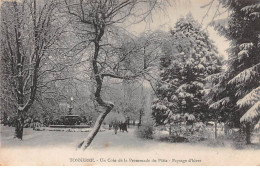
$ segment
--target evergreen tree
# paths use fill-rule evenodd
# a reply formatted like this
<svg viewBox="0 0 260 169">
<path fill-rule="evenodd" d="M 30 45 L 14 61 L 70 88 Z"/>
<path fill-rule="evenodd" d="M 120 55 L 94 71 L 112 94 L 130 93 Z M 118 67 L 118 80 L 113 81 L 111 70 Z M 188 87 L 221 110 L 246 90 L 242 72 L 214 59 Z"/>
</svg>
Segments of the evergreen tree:
<svg viewBox="0 0 260 169">
<path fill-rule="evenodd" d="M 205 82 L 204 79 L 209 75 L 219 72 L 221 68 L 221 63 L 216 48 L 213 43 L 209 38 L 206 32 L 202 31 L 200 24 L 194 20 L 190 13 L 184 18 L 180 18 L 177 22 L 174 30 L 172 30 L 168 41 L 164 45 L 163 50 L 164 55 L 161 59 L 160 67 L 161 71 L 160 76 L 160 82 L 157 87 L 158 98 L 154 100 L 152 108 L 153 108 L 153 116 L 158 124 L 162 124 L 185 121 L 192 122 L 196 119 L 204 121 L 208 119 L 207 105 L 202 92 L 205 86 Z"/>
<path fill-rule="evenodd" d="M 210 106 L 216 109 L 229 109 L 232 117 L 238 117 L 230 120 L 236 121 L 245 122 L 247 134 L 246 141 L 250 144 L 250 124 L 255 123 L 255 128 L 259 128 L 260 124 L 259 117 L 260 119 L 260 89 L 259 87 L 260 83 L 259 79 L 260 67 L 260 38 L 259 34 L 260 28 L 260 4 L 259 0 L 221 0 L 223 7 L 229 9 L 230 14 L 227 20 L 219 20 L 214 22 L 213 24 L 220 34 L 231 40 L 231 47 L 229 51 L 229 57 L 227 63 L 227 70 L 223 73 L 210 78 L 217 82 L 217 84 L 212 95 L 212 99 L 216 101 Z"/>
</svg>

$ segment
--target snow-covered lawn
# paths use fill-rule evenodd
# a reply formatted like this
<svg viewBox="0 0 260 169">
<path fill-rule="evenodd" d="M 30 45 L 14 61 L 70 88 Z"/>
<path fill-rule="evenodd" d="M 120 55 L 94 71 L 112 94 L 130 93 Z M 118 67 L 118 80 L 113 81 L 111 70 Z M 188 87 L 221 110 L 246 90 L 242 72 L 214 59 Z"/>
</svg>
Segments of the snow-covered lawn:
<svg viewBox="0 0 260 169">
<path fill-rule="evenodd" d="M 88 132 L 84 132 L 78 131 L 80 132 L 60 131 L 36 131 L 30 128 L 24 128 L 24 136 L 22 141 L 13 138 L 14 128 L 12 127 L 8 127 L 2 126 L 1 137 L 1 141 L 2 147 L 11 147 L 16 146 L 21 147 L 34 146 L 38 147 L 47 146 L 66 146 L 75 148 L 77 144 L 81 142 L 88 134 Z M 130 128 L 128 133 L 124 132 L 119 132 L 115 136 L 113 130 L 106 130 L 98 133 L 90 147 L 92 149 L 120 147 L 130 148 L 131 147 L 135 148 L 136 147 L 142 147 L 150 143 L 155 143 L 155 141 L 150 140 L 148 141 L 137 138 L 134 133 L 135 128 Z"/>
<path fill-rule="evenodd" d="M 14 128 L 1 126 L 1 140 L 0 161 L 0 165 L 85 165 L 224 165 L 253 165 L 260 164 L 259 156 L 260 154 L 260 150 L 235 150 L 231 148 L 222 148 L 210 147 L 201 144 L 179 143 L 166 143 L 153 140 L 144 140 L 136 137 L 134 133 L 134 128 L 130 128 L 128 133 L 119 132 L 116 136 L 111 129 L 98 133 L 88 150 L 84 151 L 84 152 L 80 150 L 76 151 L 76 145 L 86 137 L 89 132 L 72 132 L 50 131 L 35 131 L 29 128 L 24 129 L 24 137 L 23 141 L 13 139 Z M 150 160 L 155 159 L 158 161 L 153 163 L 135 162 L 131 161 L 131 159 L 143 160 L 147 159 Z M 95 159 L 91 162 L 71 162 L 75 159 Z M 127 159 L 127 162 L 113 162 L 113 159 L 119 160 L 119 158 L 123 158 Z M 196 162 L 184 162 L 189 159 L 200 160 Z M 101 158 L 106 159 L 106 162 L 100 162 Z M 162 162 L 164 158 L 168 162 Z M 178 162 L 177 160 L 182 160 Z"/>
</svg>

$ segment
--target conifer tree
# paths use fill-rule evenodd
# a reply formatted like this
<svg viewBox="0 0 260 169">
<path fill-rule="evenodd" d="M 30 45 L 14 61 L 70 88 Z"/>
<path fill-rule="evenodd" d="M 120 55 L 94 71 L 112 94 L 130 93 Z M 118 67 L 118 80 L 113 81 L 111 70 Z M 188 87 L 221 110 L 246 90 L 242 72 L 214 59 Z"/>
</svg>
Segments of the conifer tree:
<svg viewBox="0 0 260 169">
<path fill-rule="evenodd" d="M 256 129 L 260 127 L 260 120 L 259 122 L 260 114 L 260 89 L 259 87 L 260 83 L 259 79 L 260 69 L 260 33 L 259 35 L 260 27 L 260 4 L 259 0 L 243 1 L 245 0 L 221 0 L 220 3 L 231 12 L 229 16 L 226 20 L 218 20 L 213 22 L 213 24 L 220 34 L 224 36 L 231 41 L 231 47 L 229 51 L 229 57 L 227 63 L 227 69 L 224 73 L 212 76 L 212 80 L 217 81 L 214 91 L 212 95 L 216 101 L 210 106 L 216 109 L 229 109 L 233 115 L 233 117 L 239 117 L 232 120 L 239 120 L 246 125 L 246 142 L 250 144 L 250 136 L 251 124 L 254 123 Z"/>
<path fill-rule="evenodd" d="M 207 109 L 208 108 L 202 92 L 205 87 L 205 83 L 204 79 L 209 75 L 219 72 L 221 68 L 221 62 L 218 56 L 218 53 L 213 43 L 209 38 L 207 33 L 202 30 L 200 25 L 189 13 L 185 18 L 183 17 L 178 20 L 176 24 L 175 29 L 171 31 L 171 35 L 168 41 L 164 43 L 163 52 L 164 54 L 161 59 L 160 67 L 161 71 L 160 76 L 160 82 L 157 87 L 158 98 L 153 101 L 153 116 L 158 124 L 174 123 L 184 121 L 190 122 L 199 121 L 205 121 L 209 116 Z"/>
</svg>

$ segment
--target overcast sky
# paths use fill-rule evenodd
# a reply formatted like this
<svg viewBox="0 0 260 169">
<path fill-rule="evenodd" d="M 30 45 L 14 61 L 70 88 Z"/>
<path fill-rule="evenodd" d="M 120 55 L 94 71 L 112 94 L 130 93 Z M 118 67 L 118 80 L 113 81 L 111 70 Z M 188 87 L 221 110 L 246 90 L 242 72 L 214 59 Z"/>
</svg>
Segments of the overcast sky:
<svg viewBox="0 0 260 169">
<path fill-rule="evenodd" d="M 171 27 L 172 28 L 173 28 L 177 20 L 182 16 L 184 16 L 190 12 L 196 20 L 200 23 L 202 22 L 202 18 L 204 17 L 207 12 L 207 8 L 202 8 L 200 7 L 210 2 L 212 0 L 175 0 L 175 3 L 173 2 L 174 0 L 169 0 L 170 4 L 172 5 L 168 5 L 164 11 L 157 11 L 153 12 L 153 14 L 152 21 L 139 23 L 131 26 L 127 28 L 130 32 L 135 32 L 135 34 L 138 34 L 147 30 L 160 30 L 169 31 Z M 219 36 L 217 32 L 211 27 L 210 26 L 206 28 L 208 32 L 211 40 L 213 40 L 219 51 L 219 52 L 227 58 L 227 54 L 225 50 L 229 47 L 229 42 L 223 37 Z M 203 27 L 205 28 L 207 24 L 211 21 L 214 14 L 216 10 L 218 4 L 214 4 L 213 3 L 212 8 L 203 22 Z M 228 13 L 226 13 L 217 18 L 226 18 L 227 14 Z M 225 9 L 221 9 L 222 12 Z"/>
</svg>

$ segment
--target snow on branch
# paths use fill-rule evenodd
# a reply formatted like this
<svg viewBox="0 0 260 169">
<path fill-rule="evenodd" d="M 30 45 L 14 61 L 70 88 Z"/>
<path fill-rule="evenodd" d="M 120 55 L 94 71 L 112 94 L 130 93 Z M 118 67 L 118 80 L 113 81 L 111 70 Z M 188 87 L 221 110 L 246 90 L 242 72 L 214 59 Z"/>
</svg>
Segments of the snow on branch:
<svg viewBox="0 0 260 169">
<path fill-rule="evenodd" d="M 260 72 L 260 63 L 259 63 L 255 65 L 254 66 L 247 69 L 241 72 L 228 82 L 228 84 L 236 84 L 244 82 L 248 82 L 248 81 L 253 79 L 256 78 L 257 74 L 258 76 Z"/>
<path fill-rule="evenodd" d="M 153 108 L 166 111 L 168 109 L 163 103 L 159 102 L 157 103 L 153 105 L 152 104 L 152 108 Z"/>
<path fill-rule="evenodd" d="M 224 74 L 222 73 L 224 72 L 220 72 L 220 73 L 213 74 L 206 77 L 205 80 L 207 82 L 213 82 L 222 78 Z"/>
<path fill-rule="evenodd" d="M 241 11 L 242 11 L 248 14 L 249 13 L 254 12 L 252 11 L 260 10 L 260 3 L 257 3 L 257 4 L 246 6 L 241 9 Z"/>
<path fill-rule="evenodd" d="M 225 106 L 226 105 L 230 102 L 230 98 L 228 97 L 226 97 L 222 99 L 212 104 L 211 104 L 209 108 L 216 109 L 218 109 L 222 107 L 220 106 Z"/>
<path fill-rule="evenodd" d="M 176 91 L 177 93 L 184 92 L 192 87 L 191 86 L 190 84 L 183 84 L 181 85 L 180 85 Z"/>
<path fill-rule="evenodd" d="M 252 122 L 252 120 L 260 115 L 260 101 L 259 101 L 253 106 L 241 117 L 240 122 Z"/>
<path fill-rule="evenodd" d="M 197 87 L 202 88 L 204 87 L 204 84 L 200 82 L 196 81 L 195 81 L 191 83 L 193 84 L 193 85 Z"/>
<path fill-rule="evenodd" d="M 237 105 L 241 107 L 248 105 L 252 106 L 253 105 L 258 101 L 260 100 L 260 86 L 258 87 L 257 88 L 252 90 L 252 91 L 242 98 L 243 99 L 238 100 Z"/>
<path fill-rule="evenodd" d="M 244 43 L 240 45 L 239 44 L 239 49 L 242 50 L 251 50 L 253 47 L 253 43 Z"/>
<path fill-rule="evenodd" d="M 249 14 L 249 16 L 257 18 L 260 17 L 260 12 L 253 12 Z"/>
<path fill-rule="evenodd" d="M 256 125 L 255 124 L 255 129 L 259 129 L 260 127 L 260 119 Z"/>
<path fill-rule="evenodd" d="M 253 17 L 255 20 L 255 18 L 259 18 L 260 16 L 260 2 L 257 3 L 253 5 L 246 6 L 241 9 L 242 12 L 244 12 L 251 17 Z"/>
<path fill-rule="evenodd" d="M 240 61 L 245 58 L 248 57 L 249 57 L 249 51 L 247 50 L 241 50 L 238 54 L 238 60 Z"/>
</svg>

